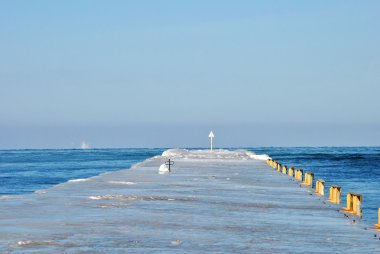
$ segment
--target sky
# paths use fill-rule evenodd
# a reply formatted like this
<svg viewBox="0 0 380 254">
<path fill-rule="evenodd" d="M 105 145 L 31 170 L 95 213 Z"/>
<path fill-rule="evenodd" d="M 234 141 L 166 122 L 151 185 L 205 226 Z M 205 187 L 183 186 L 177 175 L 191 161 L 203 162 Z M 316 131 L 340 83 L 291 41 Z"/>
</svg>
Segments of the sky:
<svg viewBox="0 0 380 254">
<path fill-rule="evenodd" d="M 209 130 L 215 130 L 215 146 L 224 147 L 285 146 L 380 146 L 380 1 L 170 1 L 98 1 L 94 0 L 42 1 L 0 0 L 0 149 L 47 148 L 78 148 L 83 141 L 94 147 L 207 147 Z"/>
</svg>

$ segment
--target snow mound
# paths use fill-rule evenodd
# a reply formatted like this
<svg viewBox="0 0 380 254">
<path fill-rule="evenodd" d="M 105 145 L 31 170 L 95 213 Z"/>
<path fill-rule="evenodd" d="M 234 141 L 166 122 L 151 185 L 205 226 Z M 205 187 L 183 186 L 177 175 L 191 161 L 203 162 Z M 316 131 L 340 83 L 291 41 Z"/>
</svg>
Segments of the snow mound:
<svg viewBox="0 0 380 254">
<path fill-rule="evenodd" d="M 168 166 L 166 164 L 162 164 L 159 168 L 158 173 L 161 174 L 166 174 L 170 172 Z"/>
<path fill-rule="evenodd" d="M 264 154 L 259 155 L 253 152 L 245 150 L 233 150 L 217 149 L 212 151 L 208 150 L 197 150 L 175 149 L 170 149 L 163 152 L 162 156 L 164 157 L 176 159 L 213 159 L 236 160 L 266 160 L 271 158 L 268 155 Z"/>
</svg>

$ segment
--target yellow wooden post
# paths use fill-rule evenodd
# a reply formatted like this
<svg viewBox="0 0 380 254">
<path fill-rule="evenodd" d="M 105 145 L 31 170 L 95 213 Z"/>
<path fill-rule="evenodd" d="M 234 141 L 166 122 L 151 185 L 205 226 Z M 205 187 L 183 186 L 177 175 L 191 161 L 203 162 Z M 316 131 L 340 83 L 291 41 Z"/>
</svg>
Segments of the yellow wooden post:
<svg viewBox="0 0 380 254">
<path fill-rule="evenodd" d="M 341 191 L 341 187 L 337 186 L 335 188 L 334 199 L 336 204 L 340 204 L 341 200 L 340 201 Z"/>
<path fill-rule="evenodd" d="M 334 186 L 333 189 L 333 195 L 332 202 L 338 204 L 338 190 L 336 186 Z"/>
<path fill-rule="evenodd" d="M 300 170 L 298 169 L 295 170 L 294 178 L 297 180 L 299 180 L 299 176 Z"/>
<path fill-rule="evenodd" d="M 301 182 L 302 182 L 303 178 L 303 170 L 301 169 L 297 169 L 296 172 L 297 172 L 296 177 L 297 180 Z"/>
<path fill-rule="evenodd" d="M 378 208 L 378 223 L 374 225 L 379 229 L 380 229 L 380 208 Z"/>
<path fill-rule="evenodd" d="M 287 168 L 285 164 L 282 168 L 282 173 L 285 174 L 287 173 Z"/>
<path fill-rule="evenodd" d="M 329 192 L 329 196 L 328 200 L 331 201 L 333 200 L 333 195 L 334 187 L 332 186 L 330 186 Z"/>
<path fill-rule="evenodd" d="M 357 215 L 361 217 L 362 215 L 361 202 L 362 204 L 362 195 L 358 194 L 354 194 L 353 199 L 353 214 Z"/>
<path fill-rule="evenodd" d="M 329 194 L 329 198 L 328 200 L 333 203 L 337 204 L 341 204 L 340 203 L 341 187 L 335 185 L 331 185 L 333 186 L 330 186 Z"/>
<path fill-rule="evenodd" d="M 324 195 L 324 191 L 325 183 L 323 180 L 317 180 L 315 185 L 316 191 L 315 191 L 318 195 L 322 195 L 322 196 Z"/>
<path fill-rule="evenodd" d="M 346 207 L 342 209 L 342 211 L 356 215 L 361 217 L 362 215 L 361 202 L 362 204 L 362 195 L 360 194 L 352 193 L 348 193 L 347 196 L 347 203 Z"/>
<path fill-rule="evenodd" d="M 345 207 L 341 210 L 348 212 L 352 212 L 353 210 L 353 198 L 352 193 L 348 193 L 346 196 L 346 207 Z"/>
<path fill-rule="evenodd" d="M 325 195 L 324 190 L 325 186 L 325 182 L 322 180 L 320 180 L 319 194 L 323 196 Z"/>
<path fill-rule="evenodd" d="M 353 195 L 352 198 L 353 199 L 352 202 L 353 206 L 352 208 L 352 212 L 353 214 L 357 214 L 360 209 L 360 201 L 358 196 L 357 195 Z"/>
<path fill-rule="evenodd" d="M 310 187 L 313 187 L 313 181 L 314 173 L 310 172 L 306 172 L 305 174 L 304 181 L 302 182 L 305 186 L 306 185 Z"/>
<path fill-rule="evenodd" d="M 280 172 L 281 170 L 282 165 L 279 163 L 278 163 L 277 167 L 277 171 Z"/>
<path fill-rule="evenodd" d="M 319 190 L 320 184 L 319 180 L 317 180 L 315 186 L 315 193 L 319 194 Z"/>
<path fill-rule="evenodd" d="M 305 184 L 307 182 L 308 178 L 308 172 L 305 172 L 303 182 L 302 180 L 302 184 Z"/>
<path fill-rule="evenodd" d="M 293 177 L 294 172 L 294 168 L 292 167 L 290 167 L 288 171 L 288 175 L 291 177 Z"/>
<path fill-rule="evenodd" d="M 314 173 L 310 172 L 309 173 L 308 186 L 312 188 L 313 188 L 313 185 Z"/>
</svg>

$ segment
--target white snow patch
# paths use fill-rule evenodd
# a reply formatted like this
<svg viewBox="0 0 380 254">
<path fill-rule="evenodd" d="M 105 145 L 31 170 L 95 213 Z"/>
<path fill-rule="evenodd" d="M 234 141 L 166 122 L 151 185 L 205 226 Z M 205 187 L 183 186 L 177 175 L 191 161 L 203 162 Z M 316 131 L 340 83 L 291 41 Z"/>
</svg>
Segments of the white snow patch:
<svg viewBox="0 0 380 254">
<path fill-rule="evenodd" d="M 162 164 L 159 168 L 158 173 L 161 174 L 166 174 L 170 172 L 168 166 L 166 164 Z"/>
<path fill-rule="evenodd" d="M 271 158 L 267 155 L 265 154 L 258 155 L 256 154 L 248 154 L 251 159 L 258 160 L 265 160 L 265 161 L 269 159 Z"/>
<path fill-rule="evenodd" d="M 43 194 L 47 193 L 47 190 L 45 189 L 41 189 L 34 191 L 34 193 L 39 194 Z"/>
<path fill-rule="evenodd" d="M 136 196 L 132 195 L 113 194 L 112 194 L 107 194 L 105 195 L 89 196 L 88 199 L 93 200 L 111 200 L 115 199 L 130 200 L 136 200 L 140 199 Z"/>
<path fill-rule="evenodd" d="M 133 182 L 123 181 L 108 181 L 108 183 L 113 184 L 128 185 L 132 185 L 137 184 Z"/>
<path fill-rule="evenodd" d="M 103 198 L 102 196 L 91 196 L 89 197 L 88 198 L 88 199 L 95 200 L 99 200 Z"/>
<path fill-rule="evenodd" d="M 171 241 L 171 244 L 174 246 L 178 246 L 182 244 L 182 241 L 180 240 L 175 240 Z"/>
<path fill-rule="evenodd" d="M 69 182 L 84 182 L 89 180 L 87 179 L 73 179 L 71 180 L 67 181 Z"/>
<path fill-rule="evenodd" d="M 19 241 L 18 240 L 17 245 L 21 246 L 25 245 L 29 245 L 33 243 L 34 242 L 30 240 L 27 240 L 23 241 Z"/>
<path fill-rule="evenodd" d="M 234 160 L 238 159 L 243 160 L 266 160 L 270 158 L 268 155 L 264 154 L 260 155 L 250 151 L 244 150 L 231 150 L 217 149 L 212 151 L 208 150 L 197 150 L 175 149 L 170 149 L 163 152 L 162 156 L 173 159 L 213 159 L 230 160 Z"/>
<path fill-rule="evenodd" d="M 38 241 L 26 240 L 22 240 L 24 241 L 19 241 L 17 242 L 17 246 L 23 247 L 30 246 L 52 246 L 57 245 L 56 242 L 52 241 L 53 240 Z"/>
<path fill-rule="evenodd" d="M 0 195 L 0 199 L 11 199 L 18 198 L 16 196 L 8 195 Z"/>
</svg>

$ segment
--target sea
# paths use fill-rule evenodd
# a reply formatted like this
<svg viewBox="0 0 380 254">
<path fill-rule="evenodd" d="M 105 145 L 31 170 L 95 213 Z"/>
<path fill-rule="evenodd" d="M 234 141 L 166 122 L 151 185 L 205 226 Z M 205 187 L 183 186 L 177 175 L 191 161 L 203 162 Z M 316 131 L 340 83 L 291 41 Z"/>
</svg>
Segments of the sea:
<svg viewBox="0 0 380 254">
<path fill-rule="evenodd" d="M 0 150 L 0 195 L 19 195 L 32 193 L 70 180 L 87 178 L 107 172 L 130 168 L 133 164 L 160 154 L 167 148 L 156 148 L 152 149 L 144 148 L 134 149 L 129 148 L 125 149 L 37 149 L 15 150 Z M 343 188 L 342 203 L 345 204 L 345 195 L 349 192 L 355 192 L 363 195 L 363 219 L 371 224 L 377 222 L 377 215 L 380 204 L 380 147 L 249 147 L 244 149 L 261 154 L 267 154 L 284 165 L 291 166 L 313 172 L 316 179 L 322 179 L 326 182 L 325 193 L 328 193 L 329 185 L 338 185 Z M 226 148 L 233 150 L 238 148 Z"/>
</svg>

